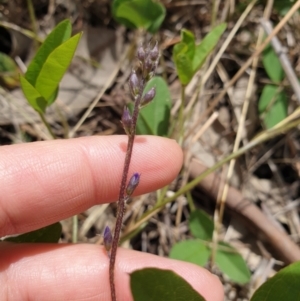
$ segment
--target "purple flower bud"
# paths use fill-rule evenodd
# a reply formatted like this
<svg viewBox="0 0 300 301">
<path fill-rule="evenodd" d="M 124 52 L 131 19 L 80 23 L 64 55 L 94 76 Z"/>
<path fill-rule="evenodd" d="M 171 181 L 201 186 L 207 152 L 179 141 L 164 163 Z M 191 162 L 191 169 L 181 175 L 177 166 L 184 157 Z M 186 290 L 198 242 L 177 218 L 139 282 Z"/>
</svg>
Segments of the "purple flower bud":
<svg viewBox="0 0 300 301">
<path fill-rule="evenodd" d="M 148 57 L 145 61 L 144 68 L 145 66 L 145 69 L 147 72 L 148 73 L 152 70 L 153 66 L 153 61 Z"/>
<path fill-rule="evenodd" d="M 134 70 L 131 74 L 129 81 L 129 86 L 132 94 L 135 98 L 139 93 L 140 91 L 140 85 L 138 77 L 135 72 Z"/>
<path fill-rule="evenodd" d="M 140 180 L 140 174 L 138 173 L 134 173 L 129 182 L 126 188 L 126 192 L 127 196 L 131 196 L 134 191 L 138 185 Z"/>
<path fill-rule="evenodd" d="M 141 108 L 145 106 L 151 102 L 154 98 L 156 94 L 156 88 L 154 87 L 152 87 L 143 97 L 140 104 L 140 108 Z"/>
<path fill-rule="evenodd" d="M 146 54 L 144 50 L 143 46 L 139 46 L 138 50 L 137 51 L 137 58 L 142 62 L 145 60 Z"/>
<path fill-rule="evenodd" d="M 149 55 L 152 61 L 157 61 L 159 56 L 158 44 L 156 41 L 156 43 L 152 50 L 150 50 Z"/>
<path fill-rule="evenodd" d="M 124 107 L 123 113 L 122 115 L 121 122 L 125 131 L 127 135 L 130 135 L 131 133 L 132 119 L 129 109 L 126 107 Z"/>
<path fill-rule="evenodd" d="M 104 230 L 103 238 L 104 242 L 104 245 L 109 257 L 110 257 L 110 252 L 112 245 L 113 238 L 112 235 L 110 228 L 107 225 Z"/>
</svg>

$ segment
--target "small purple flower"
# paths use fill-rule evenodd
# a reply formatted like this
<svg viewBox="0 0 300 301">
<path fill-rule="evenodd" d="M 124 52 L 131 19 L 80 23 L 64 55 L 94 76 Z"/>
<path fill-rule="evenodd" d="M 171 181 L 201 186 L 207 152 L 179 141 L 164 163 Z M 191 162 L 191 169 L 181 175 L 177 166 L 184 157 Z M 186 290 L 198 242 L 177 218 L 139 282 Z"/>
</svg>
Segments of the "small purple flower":
<svg viewBox="0 0 300 301">
<path fill-rule="evenodd" d="M 141 46 L 140 46 L 137 51 L 137 57 L 142 63 L 145 59 L 146 55 L 144 48 Z"/>
<path fill-rule="evenodd" d="M 127 107 L 124 107 L 123 113 L 122 115 L 121 122 L 125 131 L 127 135 L 130 135 L 131 131 L 132 122 L 132 118 L 129 110 Z"/>
<path fill-rule="evenodd" d="M 113 238 L 112 235 L 110 228 L 107 225 L 104 230 L 103 238 L 104 242 L 104 245 L 109 257 L 110 257 L 110 252 L 112 245 Z"/>
<path fill-rule="evenodd" d="M 157 61 L 159 56 L 158 44 L 156 41 L 156 43 L 152 50 L 149 51 L 149 55 L 152 61 Z"/>
<path fill-rule="evenodd" d="M 134 97 L 138 96 L 140 92 L 140 82 L 138 77 L 136 73 L 134 72 L 136 71 L 133 71 L 130 76 L 129 82 L 129 86 L 132 94 Z"/>
<path fill-rule="evenodd" d="M 131 196 L 134 191 L 138 185 L 140 180 L 140 174 L 138 173 L 134 173 L 130 180 L 129 181 L 129 182 L 126 188 L 126 192 L 127 196 Z"/>
<path fill-rule="evenodd" d="M 154 65 L 153 61 L 148 57 L 149 58 L 146 58 L 145 62 L 144 67 L 147 72 L 149 72 L 153 69 L 153 65 Z"/>
<path fill-rule="evenodd" d="M 156 88 L 154 87 L 152 87 L 143 97 L 141 101 L 140 106 L 141 108 L 145 106 L 151 102 L 154 98 L 156 94 Z"/>
</svg>

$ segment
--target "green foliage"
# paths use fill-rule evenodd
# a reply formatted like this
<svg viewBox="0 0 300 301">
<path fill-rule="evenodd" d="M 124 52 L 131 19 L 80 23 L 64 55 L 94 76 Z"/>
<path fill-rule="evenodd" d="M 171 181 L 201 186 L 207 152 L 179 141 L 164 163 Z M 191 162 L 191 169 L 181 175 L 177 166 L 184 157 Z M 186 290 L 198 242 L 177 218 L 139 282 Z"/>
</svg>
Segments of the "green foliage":
<svg viewBox="0 0 300 301">
<path fill-rule="evenodd" d="M 202 266 L 206 265 L 211 255 L 212 251 L 211 247 L 212 245 L 212 238 L 214 225 L 212 220 L 203 210 L 195 210 L 191 215 L 189 221 L 189 227 L 192 233 L 197 239 L 189 240 L 180 242 L 174 245 L 170 253 L 170 258 L 177 259 L 189 262 Z M 250 278 L 250 272 L 242 256 L 230 245 L 222 242 L 217 243 L 216 260 L 216 266 L 233 281 L 237 283 L 242 284 L 249 282 Z"/>
<path fill-rule="evenodd" d="M 251 275 L 249 270 L 244 260 L 240 254 L 233 248 L 229 244 L 222 242 L 218 243 L 219 248 L 217 249 L 216 256 L 216 264 L 221 271 L 226 275 L 233 281 L 240 284 L 244 284 L 249 282 Z"/>
<path fill-rule="evenodd" d="M 207 243 L 200 240 L 193 240 L 195 239 L 191 240 L 182 241 L 178 243 L 173 246 L 169 255 L 170 258 L 176 259 L 196 264 L 200 266 L 205 266 L 208 261 L 211 254 L 211 250 L 207 245 Z"/>
<path fill-rule="evenodd" d="M 135 271 L 130 274 L 130 282 L 131 290 L 133 297 L 134 301 L 180 301 L 184 300 L 195 301 L 206 301 L 197 291 L 195 291 L 191 285 L 178 275 L 172 271 L 168 270 L 164 270 L 153 268 L 146 268 L 144 269 Z"/>
<path fill-rule="evenodd" d="M 211 240 L 213 234 L 214 226 L 213 222 L 209 215 L 207 214 L 202 210 L 195 210 L 191 213 L 189 221 L 189 226 L 190 230 L 194 237 L 204 240 Z"/>
<path fill-rule="evenodd" d="M 60 238 L 62 230 L 62 225 L 58 222 L 56 223 L 37 230 L 22 234 L 17 236 L 9 237 L 6 238 L 2 241 L 5 241 L 17 243 L 57 243 Z"/>
<path fill-rule="evenodd" d="M 284 79 L 284 72 L 281 66 L 281 64 L 276 54 L 272 48 L 269 45 L 264 52 L 263 55 L 262 61 L 267 74 L 274 83 L 275 84 L 269 85 L 265 85 L 261 94 L 260 98 L 258 102 L 258 109 L 261 116 L 264 124 L 267 129 L 271 128 L 277 124 L 284 119 L 287 115 L 287 106 L 288 106 L 286 93 L 279 88 L 278 84 Z"/>
<path fill-rule="evenodd" d="M 4 53 L 0 52 L 0 84 L 4 84 L 7 88 L 12 89 L 18 86 L 19 84 L 18 68 L 13 59 L 9 56 Z"/>
<path fill-rule="evenodd" d="M 137 123 L 137 134 L 151 135 L 166 136 L 168 135 L 169 124 L 171 105 L 171 97 L 168 86 L 162 77 L 153 77 L 148 83 L 145 89 L 144 94 L 149 91 L 152 87 L 156 87 L 156 95 L 152 101 L 145 107 L 140 111 L 139 116 Z M 133 107 L 131 103 L 129 107 L 132 112 Z"/>
<path fill-rule="evenodd" d="M 300 300 L 299 280 L 300 278 L 300 262 L 296 262 L 279 271 L 278 273 L 259 287 L 254 294 L 251 299 L 251 301 L 283 301 L 281 300 L 288 301 L 293 301 Z"/>
<path fill-rule="evenodd" d="M 158 2 L 151 0 L 114 0 L 112 6 L 112 12 L 113 16 L 117 22 L 124 25 L 129 28 L 143 28 L 151 33 L 155 33 L 161 25 L 165 17 L 166 11 L 164 6 Z"/>
<path fill-rule="evenodd" d="M 265 70 L 269 77 L 273 82 L 278 83 L 283 80 L 284 76 L 284 72 L 282 68 L 281 64 L 276 53 L 275 53 L 273 49 L 270 45 L 264 50 L 262 60 Z"/>
<path fill-rule="evenodd" d="M 226 28 L 226 23 L 223 23 L 213 28 L 211 32 L 204 37 L 200 44 L 196 45 L 194 35 L 190 31 L 183 29 L 181 32 L 181 41 L 173 47 L 173 59 L 176 66 L 177 72 L 182 85 L 187 85 L 190 81 L 196 72 L 201 68 L 205 61 L 208 56 L 215 47 Z"/>
<path fill-rule="evenodd" d="M 70 64 L 81 36 L 81 33 L 71 37 L 71 24 L 69 20 L 65 20 L 58 24 L 48 36 L 40 48 L 31 62 L 25 75 L 20 77 L 21 84 L 23 92 L 30 105 L 37 111 L 40 113 L 44 113 L 47 106 L 51 105 L 54 102 L 58 92 L 59 83 Z"/>
<path fill-rule="evenodd" d="M 296 0 L 275 0 L 273 6 L 282 16 L 286 15 L 286 14 L 294 4 L 295 4 Z"/>
<path fill-rule="evenodd" d="M 287 100 L 286 93 L 276 86 L 272 85 L 266 85 L 263 89 L 262 93 L 259 100 L 258 105 L 259 113 L 263 114 L 263 121 L 267 129 L 271 128 L 277 124 L 284 119 L 287 115 L 287 107 L 288 105 Z"/>
</svg>

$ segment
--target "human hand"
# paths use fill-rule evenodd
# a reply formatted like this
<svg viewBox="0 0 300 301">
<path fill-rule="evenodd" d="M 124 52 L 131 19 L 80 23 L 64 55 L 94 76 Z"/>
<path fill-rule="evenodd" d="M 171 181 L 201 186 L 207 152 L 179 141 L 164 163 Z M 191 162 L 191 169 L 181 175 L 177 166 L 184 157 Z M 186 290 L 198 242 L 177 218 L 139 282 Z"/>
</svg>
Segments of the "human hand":
<svg viewBox="0 0 300 301">
<path fill-rule="evenodd" d="M 94 205 L 113 201 L 117 199 L 127 141 L 127 136 L 95 137 L 32 143 L 7 146 L 1 146 L 0 151 L 0 237 L 34 230 L 79 213 Z M 109 260 L 103 247 L 90 244 L 22 244 L 0 243 L 0 292 L 1 300 L 17 301 L 32 300 L 56 300 L 110 300 L 110 289 L 108 277 Z M 209 301 L 223 301 L 223 291 L 220 281 L 206 270 L 195 265 L 139 252 L 120 248 L 118 251 L 115 272 L 118 301 L 126 301 L 133 300 L 130 291 L 128 273 L 146 267 L 154 267 L 172 270 L 184 278 Z M 182 164 L 182 151 L 174 141 L 163 138 L 146 136 L 136 136 L 129 176 L 134 172 L 141 172 L 141 181 L 135 192 L 136 195 L 156 190 L 172 181 L 178 173 Z"/>
</svg>

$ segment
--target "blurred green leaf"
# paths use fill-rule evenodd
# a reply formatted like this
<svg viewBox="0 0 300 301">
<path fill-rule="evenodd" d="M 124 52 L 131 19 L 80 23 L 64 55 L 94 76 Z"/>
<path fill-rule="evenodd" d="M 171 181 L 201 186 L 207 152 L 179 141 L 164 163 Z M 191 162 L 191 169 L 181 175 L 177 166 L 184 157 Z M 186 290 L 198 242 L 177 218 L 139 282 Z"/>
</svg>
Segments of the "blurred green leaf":
<svg viewBox="0 0 300 301">
<path fill-rule="evenodd" d="M 187 30 L 183 29 L 181 31 L 181 41 L 173 47 L 173 60 L 176 66 L 177 73 L 179 78 L 182 85 L 187 85 L 190 81 L 196 72 L 201 68 L 210 52 L 214 49 L 226 28 L 226 23 L 222 23 L 211 30 L 211 32 L 206 35 L 199 45 L 195 45 L 195 39 L 193 33 Z"/>
<path fill-rule="evenodd" d="M 21 75 L 20 76 L 20 81 L 22 88 L 24 94 L 27 100 L 32 107 L 34 109 L 38 112 L 40 113 L 44 113 L 47 105 L 47 103 L 43 96 L 26 80 L 26 78 Z"/>
<path fill-rule="evenodd" d="M 278 57 L 271 46 L 269 45 L 265 50 L 263 53 L 262 61 L 265 69 L 270 79 L 275 82 L 279 82 L 283 80 L 284 76 L 284 71 L 278 58 Z"/>
<path fill-rule="evenodd" d="M 273 85 L 266 85 L 263 89 L 262 93 L 258 102 L 258 109 L 260 114 L 264 114 L 263 117 L 263 121 L 267 129 L 271 128 L 287 117 L 287 108 L 288 106 L 286 94 L 284 91 L 280 91 L 278 87 Z"/>
<path fill-rule="evenodd" d="M 194 72 L 198 71 L 201 68 L 205 61 L 207 57 L 216 46 L 220 38 L 225 30 L 227 26 L 227 24 L 226 23 L 222 23 L 212 29 L 203 39 L 200 44 L 196 46 L 195 55 L 193 61 L 193 66 Z"/>
<path fill-rule="evenodd" d="M 191 285 L 178 275 L 172 271 L 168 270 L 162 270 L 154 268 L 144 268 L 146 269 L 137 270 L 130 274 L 130 282 L 131 290 L 134 300 L 135 301 L 181 301 L 185 300 L 192 301 L 206 301 L 197 291 L 195 291 Z"/>
<path fill-rule="evenodd" d="M 191 213 L 189 220 L 189 227 L 194 237 L 199 238 L 203 240 L 211 240 L 212 238 L 214 228 L 214 224 L 212 220 L 208 214 L 202 210 L 196 210 Z"/>
<path fill-rule="evenodd" d="M 5 241 L 17 243 L 55 243 L 59 241 L 61 235 L 62 229 L 62 225 L 58 222 L 56 223 L 37 230 L 15 236 L 5 238 L 3 241 Z"/>
<path fill-rule="evenodd" d="M 19 82 L 19 77 L 18 68 L 16 64 L 12 58 L 6 54 L 1 52 L 0 53 L 0 85 L 1 83 L 4 85 L 9 89 L 12 89 L 18 87 L 20 83 Z"/>
<path fill-rule="evenodd" d="M 273 5 L 275 9 L 279 12 L 281 16 L 285 16 L 286 14 L 294 4 L 295 4 L 296 0 L 275 0 Z"/>
<path fill-rule="evenodd" d="M 147 84 L 144 93 L 148 92 L 152 87 L 156 87 L 156 95 L 152 101 L 145 108 L 141 109 L 137 123 L 137 134 L 151 135 L 168 136 L 169 123 L 171 104 L 171 98 L 168 86 L 162 77 L 153 77 Z M 129 106 L 132 112 L 133 105 Z"/>
<path fill-rule="evenodd" d="M 200 266 L 205 266 L 205 265 L 208 261 L 211 251 L 205 244 L 205 243 L 199 240 L 185 240 L 174 245 L 171 250 L 170 253 L 169 257 L 171 258 L 180 260 L 196 264 Z"/>
<path fill-rule="evenodd" d="M 151 33 L 155 33 L 161 25 L 165 17 L 166 11 L 164 6 L 158 2 L 150 0 L 114 0 L 112 6 L 112 13 L 115 20 L 129 28 L 143 28 Z"/>
<path fill-rule="evenodd" d="M 223 242 L 219 242 L 219 246 L 222 248 L 218 248 L 216 255 L 216 264 L 221 271 L 226 275 L 233 281 L 240 284 L 244 284 L 250 281 L 251 274 L 243 258 L 233 247 L 228 244 Z M 225 247 L 224 249 L 221 247 Z"/>
<path fill-rule="evenodd" d="M 258 288 L 252 297 L 250 301 L 283 301 L 281 300 L 288 301 L 293 301 L 300 300 L 299 280 L 300 278 L 300 262 L 296 262 L 288 266 L 281 270 L 274 276 L 267 281 Z"/>
<path fill-rule="evenodd" d="M 195 39 L 193 33 L 187 30 L 183 29 L 181 31 L 181 42 L 173 46 L 173 60 L 176 66 L 178 76 L 182 84 L 187 85 L 193 76 L 194 72 L 192 64 L 195 52 Z"/>
</svg>

